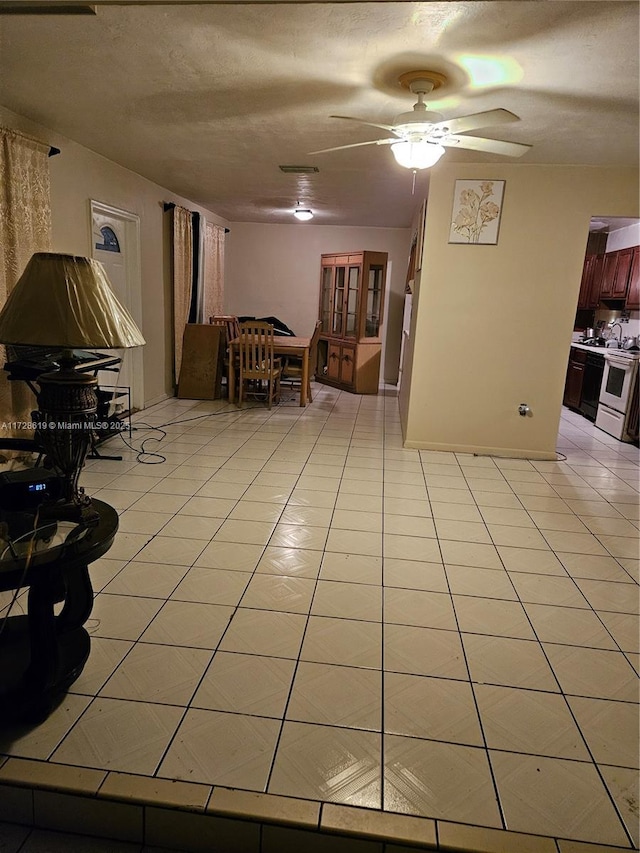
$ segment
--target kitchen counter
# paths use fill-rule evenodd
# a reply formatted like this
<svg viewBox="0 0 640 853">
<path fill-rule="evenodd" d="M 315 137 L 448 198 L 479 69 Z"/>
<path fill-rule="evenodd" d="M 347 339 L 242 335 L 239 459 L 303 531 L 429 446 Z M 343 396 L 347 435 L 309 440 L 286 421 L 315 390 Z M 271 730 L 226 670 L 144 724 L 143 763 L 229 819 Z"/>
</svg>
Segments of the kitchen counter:
<svg viewBox="0 0 640 853">
<path fill-rule="evenodd" d="M 571 347 L 584 351 L 602 354 L 608 353 L 610 354 L 615 353 L 631 359 L 640 359 L 640 352 L 634 352 L 614 347 L 604 347 L 594 346 L 572 341 Z"/>
</svg>

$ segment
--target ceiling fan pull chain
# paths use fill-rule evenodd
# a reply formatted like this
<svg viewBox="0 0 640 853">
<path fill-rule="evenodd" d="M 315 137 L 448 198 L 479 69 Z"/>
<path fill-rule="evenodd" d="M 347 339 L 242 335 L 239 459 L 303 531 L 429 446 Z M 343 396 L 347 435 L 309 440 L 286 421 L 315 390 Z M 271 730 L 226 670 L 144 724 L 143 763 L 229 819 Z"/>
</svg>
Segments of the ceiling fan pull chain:
<svg viewBox="0 0 640 853">
<path fill-rule="evenodd" d="M 416 180 L 417 170 L 414 169 L 413 171 L 412 186 L 412 190 L 411 194 L 415 196 L 415 188 Z"/>
</svg>

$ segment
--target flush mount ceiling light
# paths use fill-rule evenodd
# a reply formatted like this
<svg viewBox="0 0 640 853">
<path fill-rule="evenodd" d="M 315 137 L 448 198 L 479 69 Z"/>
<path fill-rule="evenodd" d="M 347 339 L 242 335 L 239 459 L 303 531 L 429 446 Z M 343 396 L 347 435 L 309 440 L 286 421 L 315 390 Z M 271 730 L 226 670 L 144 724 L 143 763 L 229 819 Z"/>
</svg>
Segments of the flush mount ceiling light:
<svg viewBox="0 0 640 853">
<path fill-rule="evenodd" d="M 313 213 L 310 209 L 306 209 L 299 207 L 297 207 L 294 212 L 294 215 L 298 220 L 305 221 L 309 220 L 313 218 Z"/>
</svg>

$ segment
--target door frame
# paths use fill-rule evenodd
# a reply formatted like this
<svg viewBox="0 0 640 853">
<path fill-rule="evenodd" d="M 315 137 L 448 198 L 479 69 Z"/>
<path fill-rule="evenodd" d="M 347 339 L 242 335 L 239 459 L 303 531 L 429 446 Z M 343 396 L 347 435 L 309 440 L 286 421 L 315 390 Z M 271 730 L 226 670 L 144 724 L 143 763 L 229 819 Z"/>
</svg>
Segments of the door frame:
<svg viewBox="0 0 640 853">
<path fill-rule="evenodd" d="M 142 328 L 142 292 L 141 269 L 140 222 L 139 215 L 93 199 L 89 199 L 89 236 L 91 247 L 91 257 L 95 259 L 94 222 L 94 214 L 104 215 L 118 220 L 124 228 L 126 246 L 125 265 L 127 300 L 127 308 L 138 326 Z M 142 347 L 136 347 L 131 350 L 131 407 L 140 410 L 144 409 L 144 368 Z"/>
</svg>

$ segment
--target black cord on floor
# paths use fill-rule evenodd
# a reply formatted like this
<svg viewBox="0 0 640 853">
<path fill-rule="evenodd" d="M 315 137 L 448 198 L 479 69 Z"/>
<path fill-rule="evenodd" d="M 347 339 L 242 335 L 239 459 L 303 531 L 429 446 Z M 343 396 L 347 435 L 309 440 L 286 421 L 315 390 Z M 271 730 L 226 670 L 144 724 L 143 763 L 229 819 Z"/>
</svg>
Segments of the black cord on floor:
<svg viewBox="0 0 640 853">
<path fill-rule="evenodd" d="M 549 460 L 533 459 L 526 457 L 518 457 L 505 455 L 491 454 L 473 453 L 473 457 L 481 457 L 503 459 L 510 459 L 533 462 L 553 461 L 560 462 L 567 460 L 567 456 L 556 450 L 556 460 Z"/>
<path fill-rule="evenodd" d="M 264 407 L 256 405 L 241 409 L 236 407 L 224 409 L 216 412 L 209 412 L 191 417 L 180 418 L 158 425 L 153 425 L 140 421 L 135 422 L 133 429 L 142 428 L 161 433 L 159 437 L 153 435 L 147 436 L 141 440 L 140 448 L 137 448 L 124 438 L 124 432 L 119 432 L 119 437 L 128 448 L 136 453 L 136 463 L 153 465 L 160 464 L 166 462 L 166 456 L 156 451 L 145 449 L 145 443 L 151 441 L 160 442 L 164 440 L 168 433 L 163 428 L 179 424 L 194 422 L 224 415 L 235 414 L 239 416 L 246 412 Z"/>
</svg>

